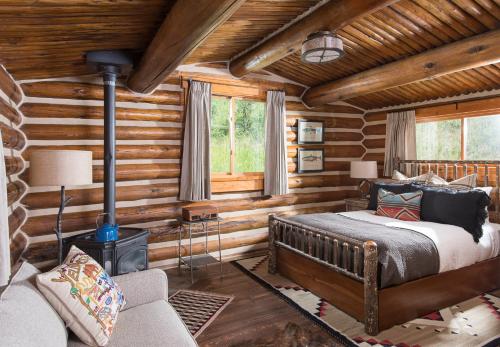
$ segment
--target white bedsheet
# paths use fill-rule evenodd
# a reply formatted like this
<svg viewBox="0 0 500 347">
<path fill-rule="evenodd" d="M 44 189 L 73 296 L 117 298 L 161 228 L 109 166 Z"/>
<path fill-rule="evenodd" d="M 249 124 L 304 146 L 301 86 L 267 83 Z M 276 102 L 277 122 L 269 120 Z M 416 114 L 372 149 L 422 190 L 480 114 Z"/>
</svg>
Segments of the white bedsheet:
<svg viewBox="0 0 500 347">
<path fill-rule="evenodd" d="M 423 234 L 431 239 L 434 243 L 439 254 L 440 264 L 439 272 L 449 271 L 471 265 L 477 262 L 495 257 L 500 254 L 500 224 L 490 223 L 483 224 L 483 235 L 477 244 L 473 241 L 472 235 L 460 227 L 452 225 L 421 221 L 415 222 L 409 222 L 381 216 L 376 216 L 374 211 L 367 211 L 360 211 L 344 212 L 340 214 L 351 218 L 392 227 L 409 229 Z"/>
</svg>

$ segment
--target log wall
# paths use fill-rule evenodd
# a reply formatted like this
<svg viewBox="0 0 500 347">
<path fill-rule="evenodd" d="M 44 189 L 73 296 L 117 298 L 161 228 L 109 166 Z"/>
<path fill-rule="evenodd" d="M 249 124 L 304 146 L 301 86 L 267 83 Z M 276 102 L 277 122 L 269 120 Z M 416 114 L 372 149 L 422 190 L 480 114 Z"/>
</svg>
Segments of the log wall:
<svg viewBox="0 0 500 347">
<path fill-rule="evenodd" d="M 179 71 L 172 75 L 151 95 L 136 95 L 123 88 L 117 89 L 117 220 L 120 225 L 142 226 L 150 230 L 150 259 L 152 267 L 167 267 L 176 265 L 177 250 L 176 236 L 177 224 L 175 220 L 185 203 L 178 200 L 183 127 L 183 78 L 212 81 L 214 94 L 231 95 L 262 100 L 267 89 L 280 87 L 287 91 L 287 116 L 289 147 L 289 183 L 292 191 L 286 196 L 263 197 L 258 184 L 251 186 L 253 190 L 241 192 L 231 191 L 230 187 L 239 185 L 232 182 L 217 181 L 217 187 L 222 187 L 211 202 L 217 205 L 224 220 L 221 226 L 223 257 L 240 256 L 245 253 L 262 252 L 267 246 L 267 217 L 270 212 L 285 215 L 343 210 L 345 197 L 357 196 L 356 183 L 349 176 L 349 161 L 363 157 L 366 148 L 362 145 L 363 111 L 344 105 L 328 105 L 316 110 L 308 110 L 299 100 L 304 88 L 275 78 L 260 79 L 252 78 L 236 80 L 218 70 L 200 67 L 198 71 Z M 21 156 L 29 163 L 30 153 L 38 149 L 85 149 L 93 152 L 94 168 L 94 185 L 82 187 L 67 187 L 67 194 L 73 197 L 64 213 L 63 228 L 66 236 L 94 229 L 96 216 L 102 209 L 102 160 L 103 156 L 102 125 L 102 86 L 98 78 L 69 78 L 58 80 L 31 80 L 20 83 L 25 95 L 21 109 L 25 116 L 21 131 L 26 135 L 27 145 Z M 41 267 L 52 266 L 56 257 L 54 229 L 59 200 L 58 188 L 30 187 L 22 200 L 28 211 L 28 218 L 22 229 L 29 237 L 29 247 L 23 257 Z M 326 155 L 325 172 L 312 174 L 296 175 L 296 123 L 298 118 L 326 120 L 326 142 L 323 146 Z M 202 239 L 195 239 L 194 252 L 201 252 Z M 215 237 L 212 229 L 208 244 L 213 251 Z M 17 171 L 17 162 L 11 162 L 12 171 Z M 29 168 L 20 175 L 26 181 Z M 182 252 L 186 252 L 184 239 Z"/>
<path fill-rule="evenodd" d="M 21 258 L 27 247 L 29 238 L 20 228 L 26 220 L 26 209 L 21 205 L 20 201 L 25 194 L 27 188 L 25 184 L 20 180 L 19 175 L 24 167 L 24 161 L 21 155 L 22 151 L 26 145 L 26 140 L 24 135 L 20 129 L 23 119 L 22 113 L 18 106 L 21 102 L 23 98 L 23 94 L 19 86 L 4 68 L 0 65 L 0 130 L 2 137 L 4 155 L 7 180 L 8 225 L 9 230 L 11 265 L 14 266 Z"/>
</svg>

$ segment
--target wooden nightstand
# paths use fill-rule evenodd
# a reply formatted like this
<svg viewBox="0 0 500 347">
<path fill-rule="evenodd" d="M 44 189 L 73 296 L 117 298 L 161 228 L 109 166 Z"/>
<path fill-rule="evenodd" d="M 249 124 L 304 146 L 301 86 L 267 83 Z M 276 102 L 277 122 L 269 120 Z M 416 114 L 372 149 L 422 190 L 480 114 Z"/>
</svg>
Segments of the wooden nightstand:
<svg viewBox="0 0 500 347">
<path fill-rule="evenodd" d="M 369 201 L 368 199 L 360 198 L 347 198 L 346 200 L 345 198 L 346 207 L 346 211 L 353 211 L 366 210 L 368 206 Z"/>
</svg>

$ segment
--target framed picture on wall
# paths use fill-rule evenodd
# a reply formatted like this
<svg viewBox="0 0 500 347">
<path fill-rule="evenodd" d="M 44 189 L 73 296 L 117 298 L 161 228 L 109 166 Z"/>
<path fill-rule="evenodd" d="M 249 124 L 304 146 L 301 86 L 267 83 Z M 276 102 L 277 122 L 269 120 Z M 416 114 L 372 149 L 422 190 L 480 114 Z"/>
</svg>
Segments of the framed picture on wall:
<svg viewBox="0 0 500 347">
<path fill-rule="evenodd" d="M 324 149 L 311 149 L 299 148 L 297 155 L 297 163 L 298 173 L 319 172 L 324 170 Z"/>
<path fill-rule="evenodd" d="M 298 135 L 297 136 L 297 140 L 298 144 L 324 144 L 324 125 L 323 121 L 313 121 L 303 120 L 299 119 L 297 127 L 298 127 L 297 131 Z"/>
</svg>

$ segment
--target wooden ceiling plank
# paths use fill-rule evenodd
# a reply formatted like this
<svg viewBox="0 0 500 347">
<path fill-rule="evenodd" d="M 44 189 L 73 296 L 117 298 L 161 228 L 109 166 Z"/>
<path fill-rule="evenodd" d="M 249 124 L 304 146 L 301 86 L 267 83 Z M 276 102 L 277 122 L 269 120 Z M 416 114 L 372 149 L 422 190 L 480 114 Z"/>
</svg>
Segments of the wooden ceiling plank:
<svg viewBox="0 0 500 347">
<path fill-rule="evenodd" d="M 268 66 L 299 48 L 301 44 L 310 33 L 321 30 L 327 29 L 334 31 L 345 26 L 360 17 L 371 13 L 388 5 L 395 1 L 387 0 L 338 0 L 329 2 L 290 26 L 239 57 L 231 61 L 229 68 L 231 72 L 234 76 L 241 77 L 249 72 L 262 69 Z"/>
<path fill-rule="evenodd" d="M 419 26 L 430 35 L 440 39 L 440 45 L 451 42 L 455 39 L 459 39 L 459 35 L 454 31 L 446 29 L 439 20 L 419 6 L 411 2 L 407 2 L 403 1 L 392 6 L 401 14 Z"/>
<path fill-rule="evenodd" d="M 309 89 L 303 97 L 305 103 L 310 106 L 315 106 L 340 100 L 345 100 L 360 95 L 435 77 L 454 72 L 478 67 L 499 62 L 498 52 L 500 48 L 500 29 L 479 35 L 453 43 L 398 61 L 381 66 L 346 78 Z"/>
<path fill-rule="evenodd" d="M 374 18 L 372 17 L 370 18 L 364 18 L 360 21 L 360 25 L 358 25 L 356 29 L 365 31 L 366 34 L 371 35 L 376 35 L 381 38 L 378 40 L 383 42 L 387 45 L 391 45 L 395 49 L 402 55 L 412 55 L 418 53 L 419 51 L 407 43 L 404 36 L 400 36 L 396 37 L 391 30 L 392 28 L 386 25 L 383 30 L 380 26 L 374 23 Z"/>
<path fill-rule="evenodd" d="M 162 24 L 160 28 L 141 59 L 138 67 L 132 74 L 127 83 L 128 87 L 135 92 L 144 93 L 152 92 L 166 77 L 178 67 L 183 60 L 188 56 L 218 27 L 222 24 L 243 4 L 244 0 L 222 0 L 217 2 L 210 0 L 183 0 L 175 3 Z"/>
<path fill-rule="evenodd" d="M 464 15 L 460 20 L 455 20 L 451 15 L 454 9 L 446 6 L 450 4 L 446 1 L 430 0 L 416 0 L 417 4 L 418 4 L 422 7 L 427 9 L 427 11 L 431 13 L 445 25 L 456 32 L 462 37 L 466 37 L 483 32 L 485 30 L 479 29 L 473 30 L 478 23 L 474 21 L 474 22 L 471 21 L 467 22 L 468 17 L 467 19 Z"/>
<path fill-rule="evenodd" d="M 449 13 L 454 20 L 454 24 L 459 23 L 468 28 L 476 34 L 484 32 L 490 28 L 486 27 L 480 20 L 472 16 L 461 8 L 455 4 L 450 0 L 435 0 L 437 5 L 439 9 L 445 13 Z"/>
<path fill-rule="evenodd" d="M 464 11 L 480 22 L 490 30 L 496 28 L 498 24 L 497 19 L 489 13 L 479 5 L 472 0 L 452 0 L 455 5 L 459 7 Z"/>
<path fill-rule="evenodd" d="M 500 4 L 496 1 L 498 0 L 493 1 L 489 0 L 475 0 L 476 4 L 477 3 L 498 20 L 500 20 Z"/>
</svg>

